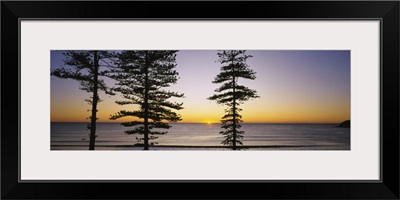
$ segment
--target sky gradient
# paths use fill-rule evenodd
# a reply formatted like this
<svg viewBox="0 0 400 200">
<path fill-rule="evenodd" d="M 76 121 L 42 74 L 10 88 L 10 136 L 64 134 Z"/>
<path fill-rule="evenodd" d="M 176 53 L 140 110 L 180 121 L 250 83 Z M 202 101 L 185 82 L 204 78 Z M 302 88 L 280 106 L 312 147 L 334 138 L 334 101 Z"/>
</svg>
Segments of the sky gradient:
<svg viewBox="0 0 400 200">
<path fill-rule="evenodd" d="M 256 72 L 257 79 L 253 80 L 239 79 L 239 83 L 257 91 L 259 98 L 248 101 L 241 105 L 244 122 L 255 123 L 339 123 L 350 118 L 350 51 L 342 51 L 336 50 L 332 51 L 288 50 L 249 50 L 245 52 L 253 57 L 247 60 L 248 65 Z M 219 123 L 220 119 L 224 114 L 225 106 L 216 104 L 216 102 L 207 100 L 219 85 L 211 83 L 220 70 L 221 65 L 218 61 L 217 50 L 182 50 L 177 53 L 177 70 L 180 78 L 177 83 L 169 88 L 169 90 L 185 94 L 185 98 L 171 99 L 177 102 L 183 102 L 184 109 L 177 111 L 182 117 L 182 122 L 213 123 Z M 92 107 L 83 100 L 89 98 L 91 94 L 79 89 L 79 82 L 71 79 L 62 79 L 51 76 L 51 122 L 90 122 L 87 118 L 91 114 L 87 111 Z M 132 110 L 137 109 L 137 105 L 129 105 L 121 106 L 116 104 L 115 100 L 121 99 L 121 93 L 111 97 L 100 91 L 100 97 L 103 101 L 98 104 L 98 122 L 119 122 L 132 120 L 128 118 L 116 120 L 108 120 L 109 116 L 121 110 Z M 63 67 L 63 51 L 51 51 L 51 69 Z M 113 87 L 114 81 L 104 78 L 109 85 Z"/>
</svg>

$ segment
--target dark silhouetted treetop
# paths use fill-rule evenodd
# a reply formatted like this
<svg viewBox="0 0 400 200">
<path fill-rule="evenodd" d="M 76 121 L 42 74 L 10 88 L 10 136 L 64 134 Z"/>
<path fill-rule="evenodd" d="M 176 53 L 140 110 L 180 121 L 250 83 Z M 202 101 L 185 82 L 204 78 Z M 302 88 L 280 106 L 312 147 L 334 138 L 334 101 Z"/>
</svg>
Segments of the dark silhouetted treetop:
<svg viewBox="0 0 400 200">
<path fill-rule="evenodd" d="M 226 105 L 225 114 L 222 118 L 222 123 L 221 127 L 227 130 L 219 132 L 226 138 L 221 143 L 228 146 L 234 150 L 239 149 L 238 145 L 244 145 L 241 141 L 243 138 L 244 131 L 238 131 L 241 127 L 240 123 L 243 122 L 242 117 L 239 113 L 242 109 L 238 106 L 251 98 L 258 98 L 256 91 L 245 86 L 238 84 L 239 78 L 254 80 L 256 77 L 255 72 L 247 66 L 246 60 L 252 57 L 251 55 L 247 55 L 245 50 L 224 50 L 218 52 L 219 61 L 222 65 L 220 73 L 215 77 L 213 83 L 218 84 L 222 84 L 219 88 L 215 89 L 216 93 L 207 99 L 214 100 L 219 104 Z"/>
<path fill-rule="evenodd" d="M 169 99 L 173 97 L 178 98 L 184 97 L 184 94 L 167 90 L 168 87 L 177 82 L 179 73 L 176 70 L 176 51 L 145 51 L 133 50 L 131 51 L 122 51 L 119 55 L 119 59 L 117 63 L 117 68 L 113 70 L 110 77 L 118 81 L 114 90 L 121 93 L 124 100 L 119 100 L 115 102 L 120 105 L 127 105 L 131 104 L 138 105 L 138 109 L 128 111 L 123 109 L 109 118 L 113 120 L 125 117 L 134 117 L 140 119 L 136 121 L 130 121 L 122 123 L 122 126 L 133 127 L 133 129 L 125 131 L 126 134 L 138 134 L 142 137 L 136 137 L 138 142 L 143 142 L 144 150 L 148 150 L 149 146 L 149 140 L 154 140 L 159 137 L 154 135 L 162 135 L 168 133 L 159 129 L 169 129 L 171 126 L 166 122 L 176 122 L 181 120 L 181 116 L 173 111 L 182 109 L 182 103 L 172 102 Z"/>
</svg>

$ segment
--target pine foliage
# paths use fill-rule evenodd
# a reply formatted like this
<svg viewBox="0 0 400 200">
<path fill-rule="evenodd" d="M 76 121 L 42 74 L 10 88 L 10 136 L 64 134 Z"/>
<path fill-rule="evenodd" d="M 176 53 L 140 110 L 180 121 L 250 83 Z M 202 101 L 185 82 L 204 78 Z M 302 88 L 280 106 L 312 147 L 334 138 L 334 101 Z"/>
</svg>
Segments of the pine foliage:
<svg viewBox="0 0 400 200">
<path fill-rule="evenodd" d="M 121 125 L 133 128 L 124 132 L 127 134 L 136 134 L 140 136 L 135 138 L 144 146 L 144 150 L 148 150 L 149 146 L 149 141 L 157 139 L 159 136 L 168 133 L 162 129 L 168 129 L 172 126 L 166 122 L 176 122 L 181 120 L 181 116 L 174 111 L 182 109 L 182 103 L 171 102 L 170 98 L 181 98 L 185 95 L 165 89 L 177 82 L 179 73 L 175 70 L 176 64 L 176 51 L 149 51 L 129 50 L 120 52 L 118 57 L 117 68 L 113 70 L 110 77 L 118 81 L 114 90 L 121 93 L 124 100 L 115 101 L 120 105 L 137 105 L 137 109 L 127 110 L 122 110 L 115 114 L 110 116 L 110 119 L 114 120 L 125 117 L 134 117 L 139 120 L 125 122 Z M 152 144 L 158 144 L 153 142 Z"/>
</svg>

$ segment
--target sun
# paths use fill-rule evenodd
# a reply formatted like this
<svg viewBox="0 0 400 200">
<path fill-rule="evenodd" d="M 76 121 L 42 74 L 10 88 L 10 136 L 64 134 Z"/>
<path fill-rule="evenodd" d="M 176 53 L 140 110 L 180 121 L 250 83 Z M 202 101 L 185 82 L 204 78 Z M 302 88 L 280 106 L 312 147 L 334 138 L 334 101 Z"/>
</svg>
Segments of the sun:
<svg viewBox="0 0 400 200">
<path fill-rule="evenodd" d="M 209 120 L 205 122 L 206 124 L 210 125 L 214 122 L 213 121 Z"/>
</svg>

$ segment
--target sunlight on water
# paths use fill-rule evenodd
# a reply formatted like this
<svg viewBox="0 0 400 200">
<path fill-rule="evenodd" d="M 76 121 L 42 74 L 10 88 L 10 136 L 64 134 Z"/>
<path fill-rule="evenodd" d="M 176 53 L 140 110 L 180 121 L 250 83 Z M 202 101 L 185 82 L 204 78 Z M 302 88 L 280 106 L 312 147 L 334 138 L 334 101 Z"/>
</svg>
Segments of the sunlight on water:
<svg viewBox="0 0 400 200">
<path fill-rule="evenodd" d="M 244 145 L 261 146 L 274 146 L 274 149 L 268 148 L 259 148 L 256 150 L 265 149 L 273 150 L 288 149 L 303 149 L 310 150 L 315 149 L 322 150 L 327 149 L 346 150 L 350 150 L 350 129 L 346 128 L 339 128 L 334 125 L 298 125 L 276 124 L 243 124 L 241 130 L 245 131 L 244 138 L 242 141 Z M 221 131 L 220 124 L 204 123 L 206 124 L 197 124 L 171 123 L 172 127 L 168 130 L 168 134 L 160 136 L 156 141 L 161 145 L 194 146 L 221 146 L 221 142 L 224 138 L 218 133 Z M 86 128 L 87 123 L 57 123 L 51 123 L 51 149 L 72 150 L 84 150 L 88 149 L 89 137 L 89 132 Z M 117 123 L 98 123 L 97 128 L 96 149 L 101 150 L 141 150 L 141 147 L 132 147 L 136 142 L 136 135 L 126 135 L 123 131 L 129 129 Z M 152 149 L 158 150 L 154 146 Z M 214 149 L 205 149 L 209 151 Z"/>
</svg>

